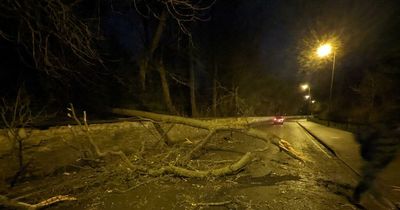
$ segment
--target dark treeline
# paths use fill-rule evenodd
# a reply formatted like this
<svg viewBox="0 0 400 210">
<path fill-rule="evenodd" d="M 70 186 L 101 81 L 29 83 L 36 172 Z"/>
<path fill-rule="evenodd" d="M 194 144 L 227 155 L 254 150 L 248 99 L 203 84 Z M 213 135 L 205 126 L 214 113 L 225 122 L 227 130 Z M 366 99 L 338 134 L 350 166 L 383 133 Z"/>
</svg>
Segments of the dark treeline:
<svg viewBox="0 0 400 210">
<path fill-rule="evenodd" d="M 399 21 L 397 1 L 281 1 L 273 0 L 239 1 L 151 1 L 129 0 L 97 1 L 48 0 L 39 2 L 31 0 L 7 0 L 0 3 L 0 49 L 2 58 L 0 62 L 0 95 L 7 101 L 13 100 L 19 92 L 30 98 L 32 109 L 38 111 L 44 108 L 50 113 L 57 112 L 63 113 L 70 102 L 99 116 L 106 107 L 121 106 L 150 111 L 200 117 L 209 116 L 266 115 L 283 114 L 306 114 L 312 112 L 325 118 L 329 117 L 341 120 L 369 121 L 391 116 L 399 103 L 399 44 L 398 35 Z M 314 45 L 328 39 L 338 40 L 335 82 L 332 113 L 327 113 L 330 76 L 329 61 L 309 61 L 304 52 L 313 51 Z M 309 107 L 298 84 L 308 82 L 312 87 L 312 97 L 318 102 Z"/>
</svg>

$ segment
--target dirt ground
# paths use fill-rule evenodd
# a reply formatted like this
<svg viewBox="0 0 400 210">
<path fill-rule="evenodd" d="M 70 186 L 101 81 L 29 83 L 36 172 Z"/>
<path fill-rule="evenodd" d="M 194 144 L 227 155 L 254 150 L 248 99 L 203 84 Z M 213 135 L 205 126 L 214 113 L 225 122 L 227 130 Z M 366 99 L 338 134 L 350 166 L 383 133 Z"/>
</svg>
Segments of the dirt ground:
<svg viewBox="0 0 400 210">
<path fill-rule="evenodd" d="M 0 189 L 0 194 L 28 203 L 36 203 L 56 195 L 70 195 L 76 197 L 77 201 L 69 201 L 50 206 L 48 209 L 355 209 L 344 196 L 351 193 L 352 187 L 348 184 L 338 184 L 322 178 L 323 175 L 314 173 L 312 168 L 280 151 L 273 145 L 236 133 L 226 132 L 217 134 L 198 158 L 189 162 L 185 167 L 198 170 L 222 167 L 237 160 L 247 152 L 264 148 L 264 151 L 257 152 L 254 161 L 234 175 L 219 177 L 208 177 L 204 179 L 186 178 L 169 175 L 154 177 L 131 170 L 118 158 L 114 157 L 102 159 L 89 159 L 82 156 L 84 137 L 80 134 L 73 136 L 67 126 L 40 131 L 34 131 L 26 146 L 26 160 L 32 161 L 27 171 L 11 189 L 7 183 L 17 168 L 15 158 L 7 150 L 6 138 L 0 139 L 3 145 L 0 160 L 2 183 Z M 171 137 L 186 142 L 170 147 L 162 144 L 158 135 L 150 123 L 132 122 L 91 125 L 91 132 L 97 144 L 103 149 L 125 151 L 132 163 L 152 168 L 156 168 L 173 163 L 175 159 L 189 150 L 197 140 L 205 135 L 205 131 L 182 126 L 175 126 L 170 132 Z"/>
</svg>

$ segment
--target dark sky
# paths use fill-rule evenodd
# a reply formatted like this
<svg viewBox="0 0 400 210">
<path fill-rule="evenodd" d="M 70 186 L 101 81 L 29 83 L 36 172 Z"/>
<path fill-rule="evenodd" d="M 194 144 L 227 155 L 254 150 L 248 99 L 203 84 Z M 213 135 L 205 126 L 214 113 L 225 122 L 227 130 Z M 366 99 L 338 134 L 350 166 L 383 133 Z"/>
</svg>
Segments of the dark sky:
<svg viewBox="0 0 400 210">
<path fill-rule="evenodd" d="M 254 53 L 256 61 L 261 62 L 272 69 L 278 71 L 288 71 L 298 62 L 296 57 L 300 50 L 306 50 L 301 42 L 317 42 L 334 37 L 340 42 L 340 52 L 338 56 L 346 60 L 344 56 L 353 52 L 361 52 L 360 56 L 367 56 L 369 52 L 382 48 L 395 47 L 387 45 L 397 39 L 397 34 L 393 34 L 398 28 L 399 14 L 398 1 L 393 0 L 389 1 L 358 0 L 352 1 L 345 0 L 335 1 L 303 1 L 299 0 L 293 1 L 265 0 L 267 1 L 234 1 L 230 3 L 223 1 L 217 1 L 215 11 L 223 13 L 215 15 L 214 20 L 218 22 L 219 32 L 223 34 L 218 36 L 237 49 L 247 48 L 245 53 Z"/>
<path fill-rule="evenodd" d="M 231 1 L 217 0 L 210 13 L 206 14 L 211 20 L 197 23 L 200 30 L 193 29 L 193 37 L 208 37 L 207 42 L 213 39 L 215 43 L 204 47 L 208 50 L 216 49 L 225 64 L 236 66 L 245 66 L 286 77 L 296 75 L 302 67 L 298 60 L 301 51 L 314 51 L 311 45 L 333 38 L 337 39 L 339 43 L 338 60 L 338 65 L 351 65 L 355 63 L 363 63 L 366 58 L 370 59 L 372 54 L 377 59 L 376 52 L 389 51 L 395 46 L 389 44 L 397 39 L 396 29 L 399 25 L 398 1 L 394 0 L 377 1 L 373 0 L 339 0 L 335 1 L 299 0 L 261 0 L 245 1 L 235 0 Z M 136 11 L 132 9 L 123 15 L 116 13 L 110 13 L 105 22 L 105 33 L 115 38 L 115 40 L 132 55 L 137 55 L 143 46 L 142 34 L 143 28 Z"/>
<path fill-rule="evenodd" d="M 215 21 L 218 43 L 217 47 L 220 53 L 229 56 L 227 63 L 233 66 L 245 66 L 250 69 L 257 70 L 261 69 L 265 72 L 284 77 L 299 77 L 299 71 L 303 69 L 313 72 L 318 69 L 329 68 L 329 64 L 325 63 L 312 69 L 305 68 L 299 59 L 301 53 L 306 52 L 314 53 L 316 44 L 333 39 L 337 40 L 337 57 L 336 64 L 339 71 L 351 71 L 363 68 L 367 65 L 373 66 L 386 56 L 399 50 L 399 44 L 398 40 L 400 27 L 399 2 L 395 0 L 378 1 L 370 0 L 313 1 L 295 0 L 290 1 L 270 0 L 258 1 L 216 1 L 214 16 L 211 21 L 201 24 L 211 24 Z"/>
<path fill-rule="evenodd" d="M 244 85 L 256 80 L 260 87 L 266 89 L 275 81 L 277 87 L 283 83 L 293 91 L 298 91 L 298 85 L 302 82 L 312 82 L 314 94 L 326 99 L 329 84 L 331 63 L 327 60 L 316 60 L 308 59 L 310 54 L 314 54 L 317 45 L 328 40 L 334 40 L 336 48 L 336 91 L 343 91 L 357 85 L 366 71 L 390 60 L 398 60 L 400 49 L 400 9 L 398 0 L 245 0 L 217 0 L 211 9 L 204 11 L 199 15 L 209 20 L 187 23 L 193 37 L 197 74 L 199 81 L 199 93 L 206 94 L 210 83 L 212 61 L 214 58 L 220 69 L 220 80 L 228 87 L 233 83 Z M 117 68 L 125 72 L 124 76 L 134 76 L 134 70 L 137 66 L 137 62 L 150 40 L 144 37 L 152 34 L 159 21 L 150 14 L 148 19 L 143 18 L 127 1 L 103 1 L 101 16 L 101 28 L 104 36 L 99 44 L 102 48 L 106 64 L 111 69 Z M 167 53 L 169 69 L 172 73 L 181 73 L 182 77 L 187 77 L 187 71 L 184 63 L 188 56 L 179 51 L 180 46 L 185 46 L 187 37 L 179 28 L 171 17 L 161 40 L 162 46 L 156 50 L 156 54 L 163 50 Z M 38 71 L 42 74 L 34 83 L 43 83 L 47 75 L 30 67 L 26 67 L 20 60 L 22 50 L 21 46 L 11 44 L 7 41 L 2 40 L 1 50 L 4 58 L 9 58 L 2 61 L 2 69 L 17 68 L 24 70 L 8 71 L 2 74 L 2 93 L 7 92 L 7 88 L 23 75 L 28 78 L 37 76 Z M 97 9 L 88 1 L 78 9 L 81 13 L 88 8 L 86 16 L 91 17 L 96 14 Z M 153 7 L 155 13 L 159 14 L 161 10 L 157 1 L 142 1 L 159 7 Z M 14 30 L 3 17 L 1 24 L 8 27 L 4 30 Z M 240 89 L 251 91 L 254 87 L 249 86 Z M 170 64 L 181 58 L 180 64 Z M 22 57 L 29 57 L 29 50 Z M 243 95 L 252 94 L 244 91 Z M 261 87 L 267 80 L 269 83 Z M 175 84 L 177 88 L 183 88 Z"/>
</svg>

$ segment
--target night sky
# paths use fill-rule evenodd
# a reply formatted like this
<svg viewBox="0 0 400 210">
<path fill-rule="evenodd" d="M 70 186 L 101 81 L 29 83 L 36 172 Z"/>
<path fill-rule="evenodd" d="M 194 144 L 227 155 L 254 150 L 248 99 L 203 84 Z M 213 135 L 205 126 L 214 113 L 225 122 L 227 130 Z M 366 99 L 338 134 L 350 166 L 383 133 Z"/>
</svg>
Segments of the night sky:
<svg viewBox="0 0 400 210">
<path fill-rule="evenodd" d="M 217 76 L 220 86 L 220 97 L 227 96 L 237 87 L 243 106 L 252 108 L 247 113 L 253 115 L 269 115 L 277 112 L 291 114 L 304 114 L 306 104 L 298 85 L 305 82 L 311 85 L 313 98 L 319 102 L 315 110 L 322 115 L 326 113 L 332 62 L 328 59 L 310 59 L 318 45 L 328 41 L 334 42 L 336 55 L 336 71 L 334 87 L 336 114 L 338 118 L 348 119 L 350 115 L 358 116 L 363 114 L 350 111 L 341 111 L 346 106 L 357 108 L 368 103 L 372 108 L 392 106 L 399 101 L 397 86 L 399 77 L 400 27 L 400 8 L 397 0 L 369 0 L 312 1 L 308 0 L 276 0 L 230 1 L 218 0 L 209 8 L 197 11 L 197 20 L 183 22 L 189 33 L 185 33 L 170 13 L 158 46 L 151 57 L 147 80 L 148 88 L 145 92 L 139 90 L 138 71 L 141 59 L 146 56 L 165 4 L 155 1 L 138 1 L 136 6 L 128 1 L 85 1 L 72 7 L 73 15 L 88 26 L 93 37 L 90 41 L 96 56 L 89 64 L 82 62 L 81 57 L 68 56 L 75 51 L 68 51 L 70 45 L 62 45 L 49 31 L 53 30 L 43 14 L 31 21 L 46 25 L 38 30 L 49 34 L 49 42 L 55 56 L 64 56 L 61 62 L 67 63 L 70 70 L 62 71 L 34 64 L 29 28 L 20 21 L 22 16 L 9 9 L 10 3 L 2 3 L 0 47 L 2 56 L 0 77 L 2 98 L 13 98 L 17 89 L 23 86 L 37 106 L 47 106 L 60 111 L 71 101 L 83 108 L 97 110 L 99 104 L 106 106 L 126 106 L 153 111 L 166 112 L 160 91 L 160 80 L 155 65 L 160 57 L 166 67 L 173 101 L 181 113 L 188 114 L 190 105 L 188 87 L 179 83 L 177 77 L 184 82 L 189 80 L 188 68 L 192 65 L 195 71 L 197 100 L 198 106 L 203 115 L 208 115 L 214 71 L 218 68 Z M 374 83 L 376 90 L 372 96 L 367 90 L 371 83 L 366 74 L 378 79 Z M 230 107 L 222 107 L 225 102 L 221 102 L 221 115 L 236 115 L 235 111 L 226 111 Z M 382 98 L 391 98 L 390 102 L 384 104 Z M 20 30 L 22 41 L 16 38 Z M 210 5 L 206 0 L 201 6 Z"/>
</svg>

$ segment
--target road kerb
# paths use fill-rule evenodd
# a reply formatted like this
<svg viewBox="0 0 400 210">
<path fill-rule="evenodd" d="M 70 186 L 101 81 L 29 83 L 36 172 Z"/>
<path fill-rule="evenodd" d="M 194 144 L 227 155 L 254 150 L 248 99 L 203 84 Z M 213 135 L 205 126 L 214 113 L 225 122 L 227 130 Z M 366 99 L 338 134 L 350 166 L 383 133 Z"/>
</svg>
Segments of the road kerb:
<svg viewBox="0 0 400 210">
<path fill-rule="evenodd" d="M 310 135 L 315 139 L 329 151 L 335 156 L 338 157 L 335 151 L 327 144 L 318 137 L 313 133 L 302 125 L 301 123 L 297 122 L 297 124 L 301 127 Z"/>
</svg>

